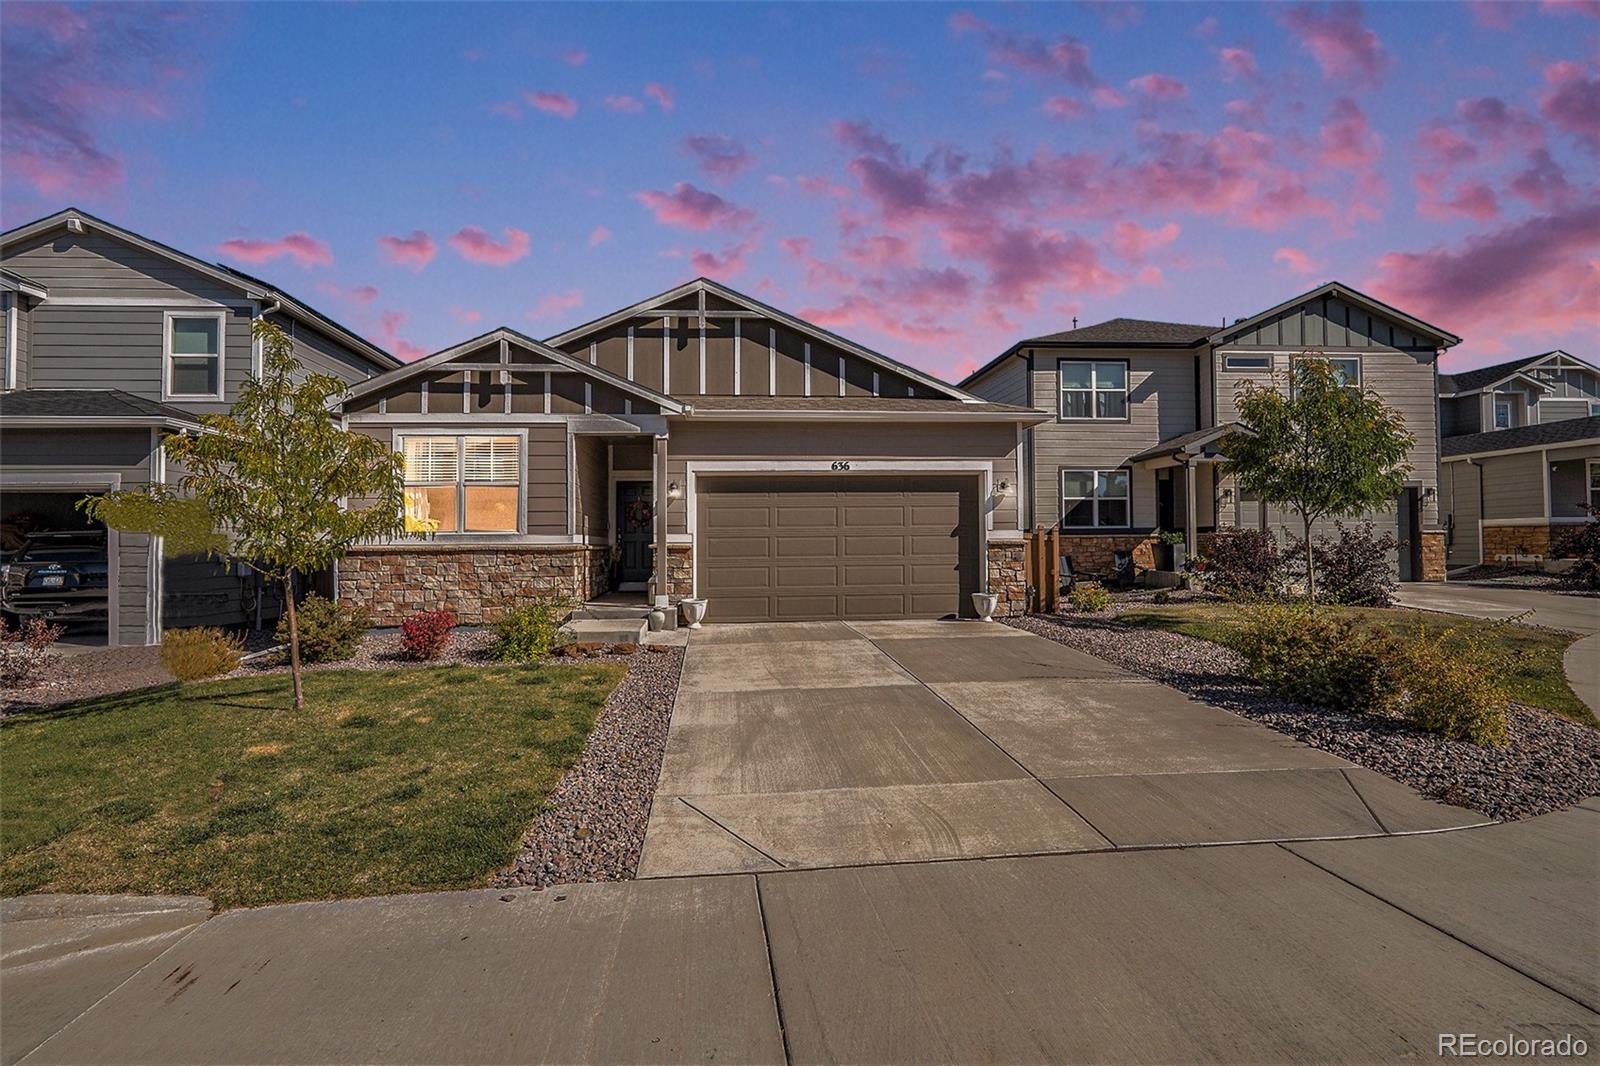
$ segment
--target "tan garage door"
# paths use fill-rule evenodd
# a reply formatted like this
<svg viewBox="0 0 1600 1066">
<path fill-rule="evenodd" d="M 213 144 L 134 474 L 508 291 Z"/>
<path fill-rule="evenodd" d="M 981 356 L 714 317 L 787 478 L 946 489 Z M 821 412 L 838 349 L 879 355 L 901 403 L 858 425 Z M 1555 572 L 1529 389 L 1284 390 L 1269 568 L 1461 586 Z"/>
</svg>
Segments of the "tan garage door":
<svg viewBox="0 0 1600 1066">
<path fill-rule="evenodd" d="M 726 622 L 837 619 L 928 618 L 971 613 L 970 593 L 978 589 L 977 478 L 803 477 L 701 478 L 697 486 L 698 593 L 708 600 L 708 621 Z"/>
</svg>

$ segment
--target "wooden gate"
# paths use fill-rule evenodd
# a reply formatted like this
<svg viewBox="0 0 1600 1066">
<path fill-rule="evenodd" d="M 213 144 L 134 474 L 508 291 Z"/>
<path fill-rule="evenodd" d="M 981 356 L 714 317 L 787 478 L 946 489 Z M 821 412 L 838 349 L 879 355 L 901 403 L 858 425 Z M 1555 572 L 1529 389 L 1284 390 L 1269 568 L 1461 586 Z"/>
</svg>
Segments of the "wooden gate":
<svg viewBox="0 0 1600 1066">
<path fill-rule="evenodd" d="M 1038 526 L 1033 530 L 1024 532 L 1024 579 L 1027 590 L 1027 613 L 1053 614 L 1059 612 L 1061 580 L 1060 566 L 1061 549 L 1059 528 Z"/>
</svg>

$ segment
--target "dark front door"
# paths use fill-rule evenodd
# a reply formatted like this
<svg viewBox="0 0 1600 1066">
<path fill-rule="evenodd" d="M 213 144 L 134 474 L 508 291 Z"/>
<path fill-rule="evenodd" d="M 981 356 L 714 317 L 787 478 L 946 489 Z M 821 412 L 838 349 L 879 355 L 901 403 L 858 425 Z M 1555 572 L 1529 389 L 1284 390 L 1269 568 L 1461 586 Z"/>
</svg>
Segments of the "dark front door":
<svg viewBox="0 0 1600 1066">
<path fill-rule="evenodd" d="M 620 583 L 643 583 L 649 579 L 652 569 L 650 550 L 654 535 L 653 526 L 652 485 L 647 481 L 624 481 L 617 484 L 617 509 L 616 524 L 620 554 Z"/>
<path fill-rule="evenodd" d="M 1157 525 L 1161 530 L 1171 531 L 1179 528 L 1179 521 L 1176 504 L 1176 480 L 1172 469 L 1162 469 L 1157 472 Z"/>
<path fill-rule="evenodd" d="M 1413 487 L 1403 489 L 1399 502 L 1397 538 L 1400 542 L 1398 550 L 1398 576 L 1401 581 L 1417 581 L 1421 579 L 1421 511 L 1419 490 Z"/>
</svg>

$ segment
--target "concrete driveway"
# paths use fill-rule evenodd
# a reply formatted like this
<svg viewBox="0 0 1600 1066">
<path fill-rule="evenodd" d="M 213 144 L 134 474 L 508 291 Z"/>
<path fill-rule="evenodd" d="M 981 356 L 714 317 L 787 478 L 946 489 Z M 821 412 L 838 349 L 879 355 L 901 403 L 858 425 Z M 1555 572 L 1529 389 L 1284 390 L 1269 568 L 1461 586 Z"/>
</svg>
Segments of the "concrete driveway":
<svg viewBox="0 0 1600 1066">
<path fill-rule="evenodd" d="M 720 626 L 692 634 L 639 872 L 643 878 L 1168 846 L 1374 836 L 1482 823 L 1480 814 L 1429 802 L 1395 782 L 1083 653 L 1007 626 L 969 622 L 880 622 Z"/>
</svg>

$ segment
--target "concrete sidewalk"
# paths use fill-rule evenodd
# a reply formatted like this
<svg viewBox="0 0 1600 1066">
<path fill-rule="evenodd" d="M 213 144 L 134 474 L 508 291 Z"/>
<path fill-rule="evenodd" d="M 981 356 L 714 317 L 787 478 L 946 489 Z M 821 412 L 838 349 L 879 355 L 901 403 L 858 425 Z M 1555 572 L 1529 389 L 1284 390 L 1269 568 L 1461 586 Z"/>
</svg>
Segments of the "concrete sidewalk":
<svg viewBox="0 0 1600 1066">
<path fill-rule="evenodd" d="M 284 906 L 226 913 L 188 934 L 126 982 L 107 974 L 106 996 L 23 1061 L 33 1063 L 821 1062 L 1311 1062 L 1435 1057 L 1439 1032 L 1557 1036 L 1572 1031 L 1600 1048 L 1600 1016 L 1594 1008 L 1600 810 L 1578 810 L 1521 823 L 1396 838 L 886 865 L 576 886 L 539 892 L 464 892 Z M 29 977 L 4 974 L 8 1006 Z"/>
</svg>

